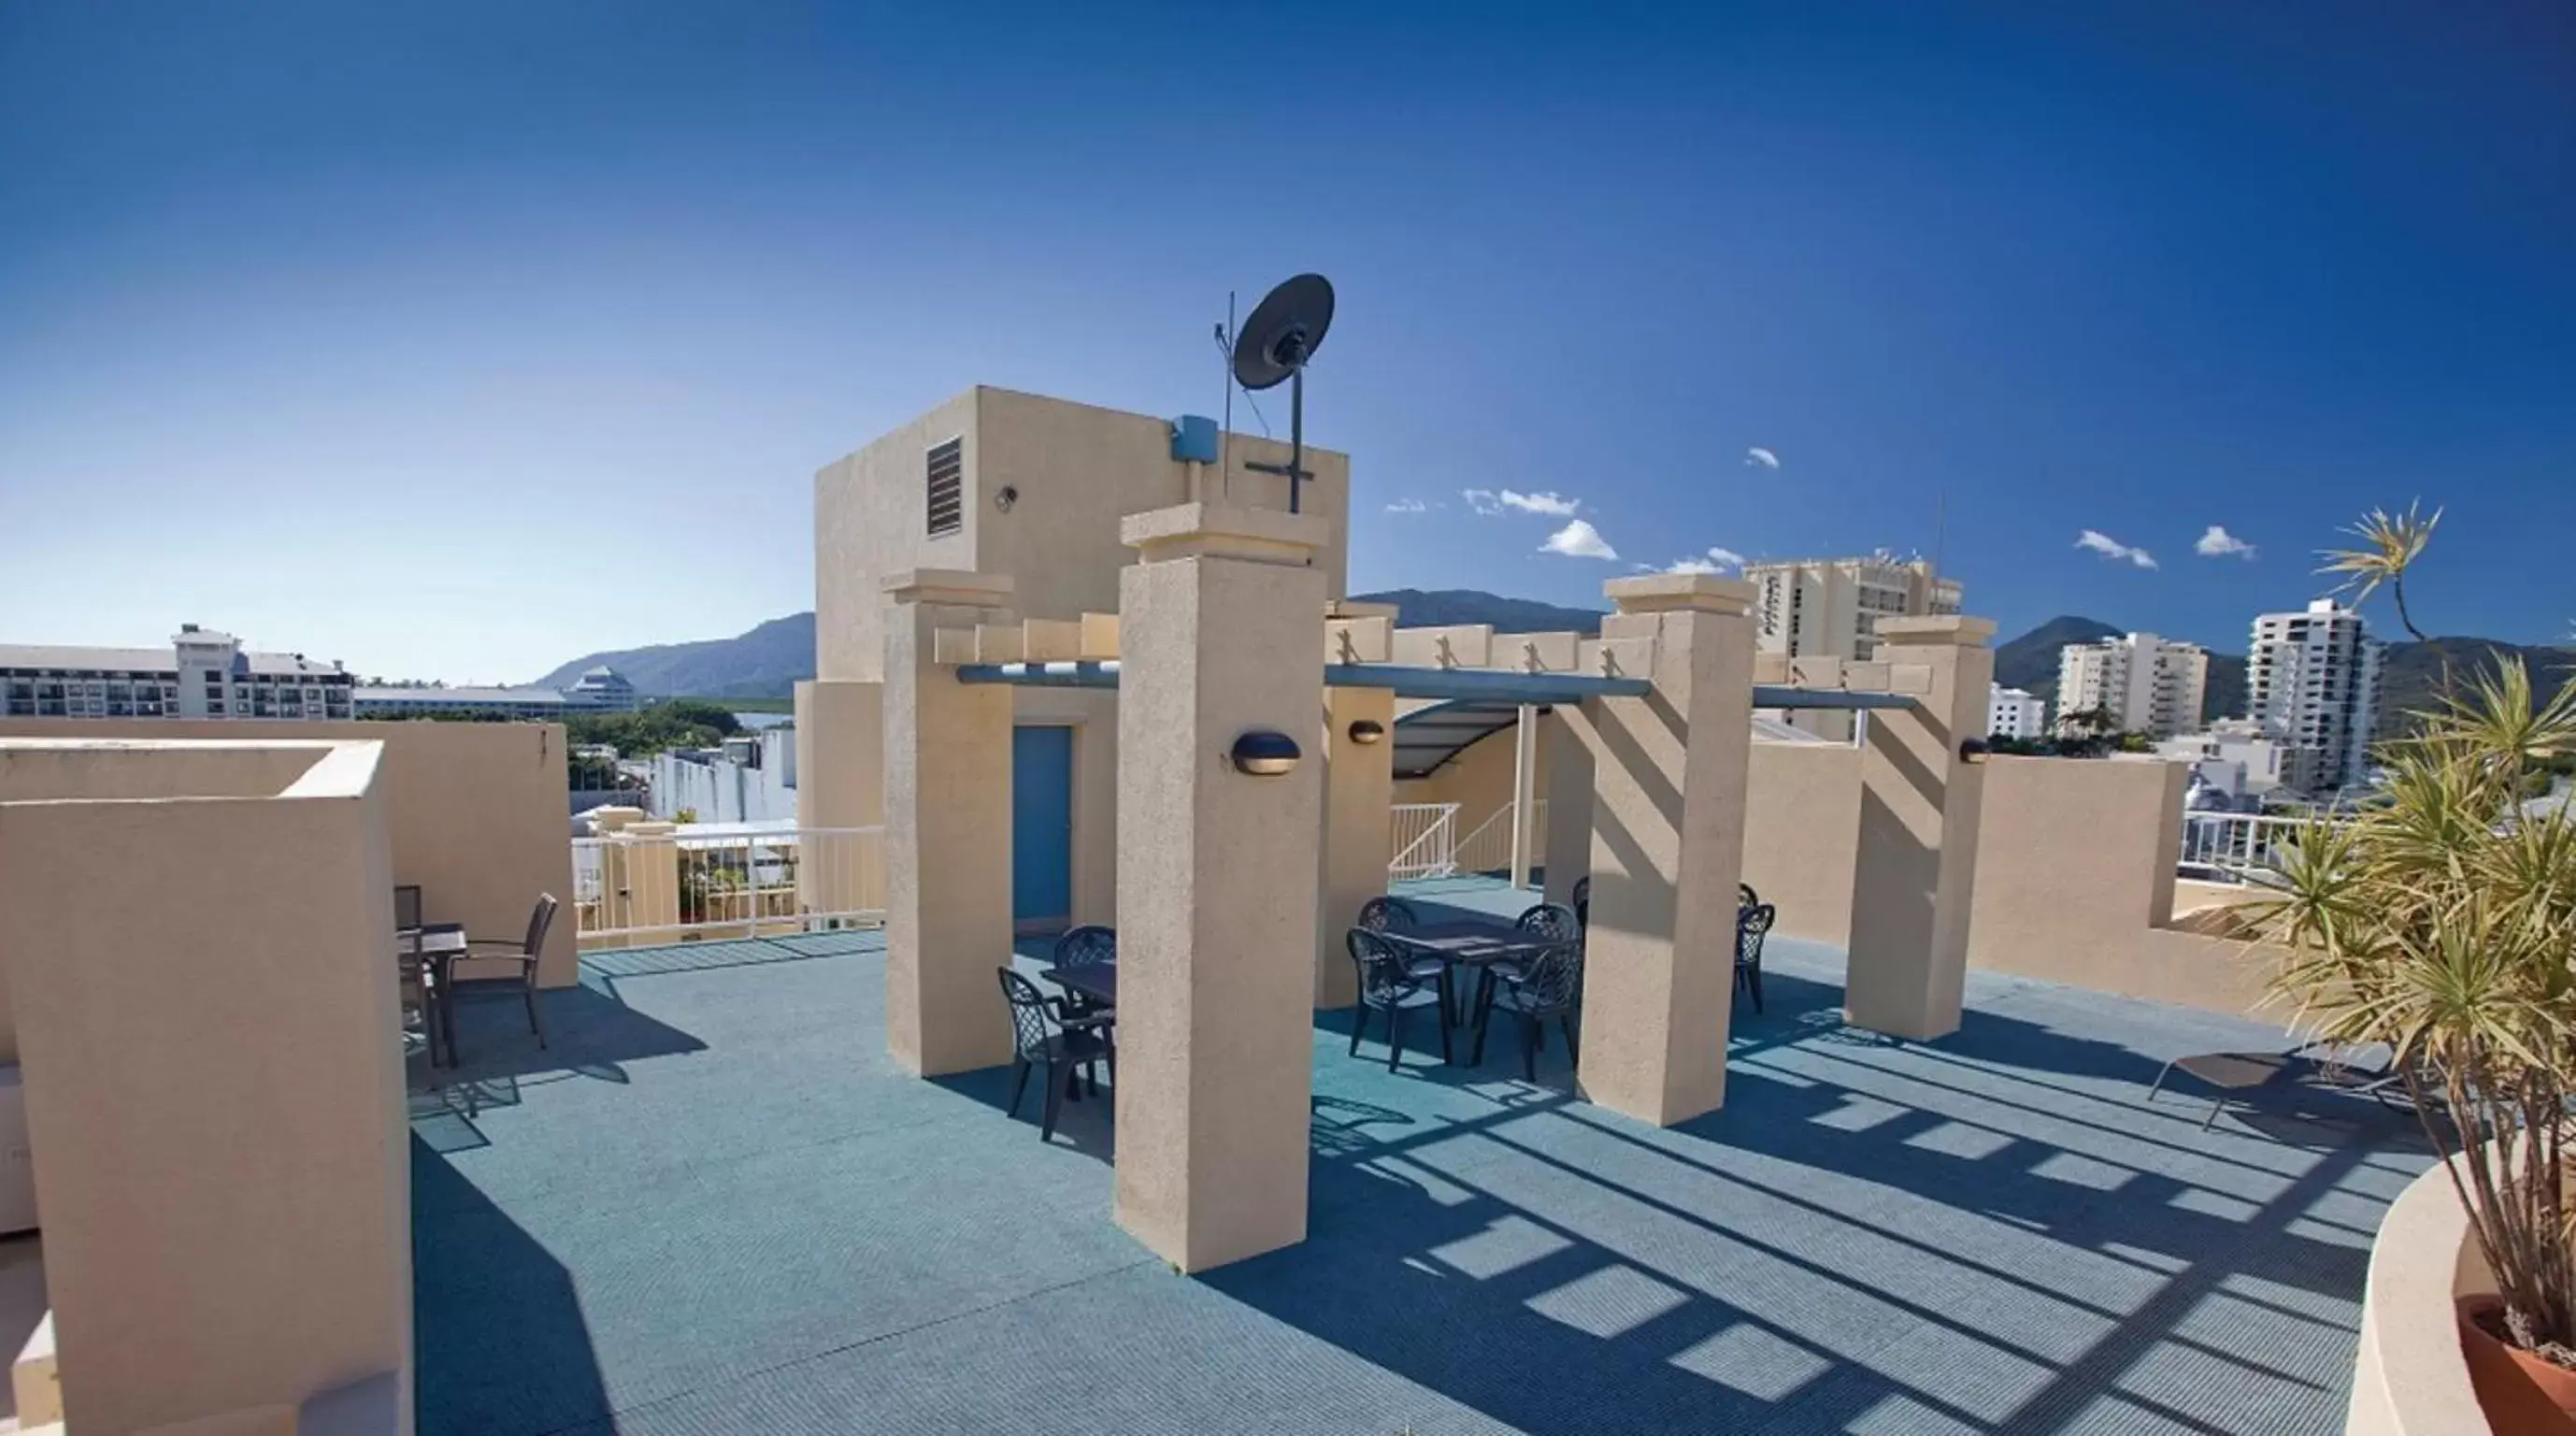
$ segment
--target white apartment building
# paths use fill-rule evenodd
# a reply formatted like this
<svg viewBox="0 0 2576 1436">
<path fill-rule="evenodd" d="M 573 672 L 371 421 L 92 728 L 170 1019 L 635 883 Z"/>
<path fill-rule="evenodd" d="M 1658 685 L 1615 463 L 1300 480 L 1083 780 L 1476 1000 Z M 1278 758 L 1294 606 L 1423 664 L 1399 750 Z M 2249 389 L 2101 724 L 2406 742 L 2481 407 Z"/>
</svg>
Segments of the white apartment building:
<svg viewBox="0 0 2576 1436">
<path fill-rule="evenodd" d="M 2248 662 L 2248 717 L 2287 746 L 2282 784 L 2303 793 L 2323 793 L 2365 782 L 2377 720 L 2385 645 L 2369 636 L 2362 616 L 2330 599 L 2319 599 L 2297 612 L 2263 614 L 2253 621 Z"/>
<path fill-rule="evenodd" d="M 1990 683 L 1989 736 L 2022 739 L 2041 737 L 2046 729 L 2047 702 L 2021 689 Z"/>
<path fill-rule="evenodd" d="M 300 654 L 247 651 L 237 637 L 184 623 L 168 649 L 0 644 L 0 710 L 13 717 L 274 719 L 319 720 L 352 718 L 355 680 L 340 663 L 318 663 Z"/>
<path fill-rule="evenodd" d="M 1959 582 L 1938 577 L 1928 560 L 1903 560 L 1884 552 L 1870 557 L 1787 561 L 1746 565 L 1742 577 L 1756 585 L 1757 651 L 1800 657 L 1828 657 L 1869 662 L 1876 650 L 1875 624 L 1880 615 L 1920 616 L 1961 613 L 1962 591 Z"/>
<path fill-rule="evenodd" d="M 654 757 L 648 807 L 655 818 L 676 821 L 684 811 L 696 823 L 794 823 L 797 817 L 796 733 L 792 725 L 781 725 L 757 732 L 733 735 L 716 748 L 668 750 Z"/>
<path fill-rule="evenodd" d="M 2098 711 L 2107 716 L 2112 731 L 2146 733 L 2162 739 L 2199 728 L 2205 694 L 2208 654 L 2196 645 L 2163 639 L 2151 633 L 2135 633 L 2087 644 L 2069 644 L 2062 648 L 2057 704 L 2059 725 L 2064 728 L 2072 716 Z"/>
<path fill-rule="evenodd" d="M 357 716 L 375 718 L 446 714 L 552 721 L 583 713 L 634 712 L 642 702 L 629 680 L 602 664 L 586 670 L 569 689 L 534 686 L 475 687 L 368 685 L 357 688 L 354 699 Z"/>
</svg>

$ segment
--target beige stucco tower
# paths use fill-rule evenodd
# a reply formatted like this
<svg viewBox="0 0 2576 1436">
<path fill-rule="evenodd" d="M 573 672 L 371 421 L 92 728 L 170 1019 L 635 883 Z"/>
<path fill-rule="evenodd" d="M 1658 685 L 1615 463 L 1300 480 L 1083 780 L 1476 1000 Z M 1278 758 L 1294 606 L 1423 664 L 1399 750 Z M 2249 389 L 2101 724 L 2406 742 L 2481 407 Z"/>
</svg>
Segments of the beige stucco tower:
<svg viewBox="0 0 2576 1436">
<path fill-rule="evenodd" d="M 1188 504 L 1130 516 L 1124 533 L 1141 560 L 1122 574 L 1118 792 L 1119 1042 L 1115 1203 L 1120 1224 L 1176 1267 L 1195 1272 L 1298 1242 L 1305 1234 L 1323 766 L 1311 750 L 1324 697 L 1319 627 L 1325 580 L 1306 560 L 1328 531 L 1322 519 L 1267 510 Z M 1239 736 L 1260 729 L 1292 736 L 1306 755 L 1284 776 L 1239 773 L 1229 754 Z"/>
<path fill-rule="evenodd" d="M 1651 672 L 1646 697 L 1592 699 L 1556 710 L 1592 761 L 1589 873 L 1593 881 L 1579 1077 L 1590 1101 L 1659 1125 L 1672 1125 L 1722 1105 L 1748 756 L 1753 645 L 1750 584 L 1698 575 L 1651 575 L 1605 585 L 1618 611 L 1604 621 L 1603 641 L 1652 637 Z"/>
<path fill-rule="evenodd" d="M 1962 753 L 1963 740 L 1985 736 L 1994 654 L 1984 645 L 1995 629 L 1990 620 L 1961 616 L 1883 617 L 1878 621 L 1879 655 L 1893 676 L 1914 668 L 1908 688 L 1919 695 L 1916 704 L 1871 712 L 1864 744 L 1846 999 L 1849 1019 L 1857 1025 L 1920 1041 L 1948 1034 L 1960 1025 L 1984 770 Z"/>
</svg>

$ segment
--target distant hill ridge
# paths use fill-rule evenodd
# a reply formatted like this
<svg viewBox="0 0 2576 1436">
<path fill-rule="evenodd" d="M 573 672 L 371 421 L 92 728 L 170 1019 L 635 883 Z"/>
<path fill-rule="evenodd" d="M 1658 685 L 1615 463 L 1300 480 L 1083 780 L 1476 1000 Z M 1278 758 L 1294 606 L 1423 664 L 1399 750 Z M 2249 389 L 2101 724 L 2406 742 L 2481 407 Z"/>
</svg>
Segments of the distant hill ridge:
<svg viewBox="0 0 2576 1436">
<path fill-rule="evenodd" d="M 724 698 L 776 698 L 790 695 L 794 683 L 813 677 L 815 615 L 809 611 L 767 621 L 733 638 L 702 640 L 588 654 L 564 664 L 538 681 L 542 686 L 567 687 L 585 669 L 601 663 L 615 668 L 646 695 Z M 2482 638 L 2448 637 L 2393 645 L 2383 683 L 2387 713 L 2397 717 L 2430 707 L 2446 664 L 2455 675 L 2491 666 L 2498 657 L 2519 654 L 2532 669 L 2536 690 L 2545 696 L 2576 671 L 2576 648 L 2524 647 Z M 1353 600 L 1394 604 L 1405 627 L 1489 624 L 1504 632 L 1574 631 L 1597 634 L 1603 612 L 1467 590 L 1406 589 L 1352 595 Z M 2062 614 L 1996 647 L 1996 681 L 2054 700 L 2061 646 L 2125 633 L 2123 628 L 2089 617 Z M 2245 657 L 2212 652 L 2203 717 L 2242 716 L 2245 703 Z"/>
</svg>

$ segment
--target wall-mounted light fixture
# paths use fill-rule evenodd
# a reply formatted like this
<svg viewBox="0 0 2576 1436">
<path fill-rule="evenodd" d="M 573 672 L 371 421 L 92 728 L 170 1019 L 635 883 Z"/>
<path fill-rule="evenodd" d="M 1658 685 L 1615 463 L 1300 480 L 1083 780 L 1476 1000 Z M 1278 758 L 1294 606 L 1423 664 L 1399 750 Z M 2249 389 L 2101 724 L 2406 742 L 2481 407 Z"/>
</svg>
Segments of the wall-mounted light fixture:
<svg viewBox="0 0 2576 1436">
<path fill-rule="evenodd" d="M 1975 737 L 1964 738 L 1959 747 L 1959 755 L 1962 763 L 1969 765 L 1981 765 L 1986 761 L 1991 751 L 1990 745 L 1986 739 Z"/>
<path fill-rule="evenodd" d="M 1292 771 L 1302 755 L 1298 745 L 1285 734 L 1267 730 L 1253 730 L 1240 735 L 1233 744 L 1229 757 L 1237 771 L 1254 776 L 1280 776 Z"/>
<path fill-rule="evenodd" d="M 1350 741 L 1360 746 L 1370 746 L 1382 742 L 1387 734 L 1383 724 L 1371 719 L 1360 719 L 1351 723 L 1347 731 Z"/>
<path fill-rule="evenodd" d="M 993 501 L 997 510 L 1006 513 L 1012 509 L 1020 495 L 1015 486 L 1005 485 L 994 494 Z"/>
</svg>

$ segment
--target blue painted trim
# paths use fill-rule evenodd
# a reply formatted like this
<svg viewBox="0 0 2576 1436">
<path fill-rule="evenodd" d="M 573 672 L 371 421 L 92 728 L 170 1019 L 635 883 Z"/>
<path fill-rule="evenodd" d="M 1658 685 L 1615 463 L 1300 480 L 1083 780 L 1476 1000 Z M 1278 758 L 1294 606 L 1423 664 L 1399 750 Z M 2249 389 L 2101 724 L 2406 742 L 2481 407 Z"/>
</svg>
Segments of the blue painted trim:
<svg viewBox="0 0 2576 1436">
<path fill-rule="evenodd" d="M 1774 685 L 1754 685 L 1750 707 L 1757 709 L 1855 710 L 1904 708 L 1916 705 L 1917 700 L 1909 696 L 1885 693 L 1811 689 Z"/>
<path fill-rule="evenodd" d="M 1645 696 L 1651 689 L 1646 679 L 1559 673 L 1532 674 L 1502 670 L 1426 668 L 1383 664 L 1326 664 L 1322 675 L 1327 686 L 1390 689 L 1399 696 L 1448 700 L 1405 716 L 1415 718 L 1452 706 L 1575 703 L 1592 698 Z M 960 683 L 1110 689 L 1119 686 L 1119 660 L 961 665 L 956 671 Z M 1754 685 L 1750 706 L 1757 709 L 1884 710 L 1915 706 L 1915 698 L 1894 694 L 1810 689 L 1777 685 Z"/>
</svg>

